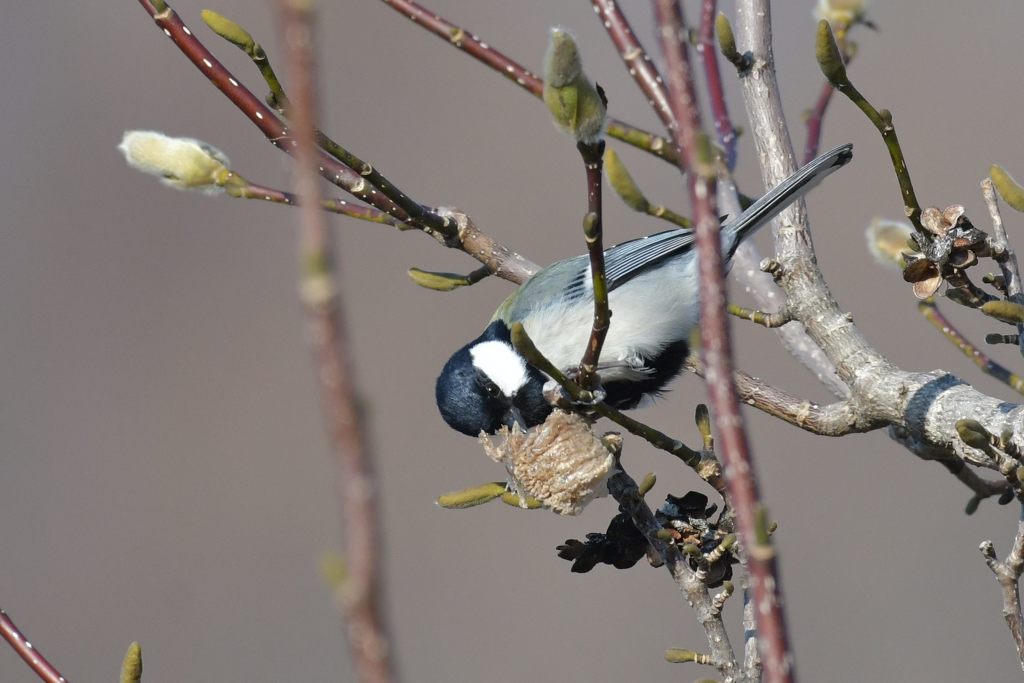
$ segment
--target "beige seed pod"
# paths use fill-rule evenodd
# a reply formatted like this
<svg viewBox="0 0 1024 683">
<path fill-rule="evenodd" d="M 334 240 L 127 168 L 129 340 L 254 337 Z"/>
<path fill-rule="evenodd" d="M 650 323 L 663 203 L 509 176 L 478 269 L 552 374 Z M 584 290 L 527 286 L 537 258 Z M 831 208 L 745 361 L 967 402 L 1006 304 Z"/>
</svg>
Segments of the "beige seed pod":
<svg viewBox="0 0 1024 683">
<path fill-rule="evenodd" d="M 558 514 L 569 515 L 579 514 L 590 500 L 607 493 L 606 481 L 614 465 L 614 455 L 593 431 L 585 419 L 575 414 L 555 409 L 544 423 L 524 433 L 521 429 L 511 430 L 504 428 L 494 436 L 481 435 L 480 441 L 489 457 L 505 466 L 510 476 L 512 486 L 517 493 L 537 499 Z"/>
</svg>

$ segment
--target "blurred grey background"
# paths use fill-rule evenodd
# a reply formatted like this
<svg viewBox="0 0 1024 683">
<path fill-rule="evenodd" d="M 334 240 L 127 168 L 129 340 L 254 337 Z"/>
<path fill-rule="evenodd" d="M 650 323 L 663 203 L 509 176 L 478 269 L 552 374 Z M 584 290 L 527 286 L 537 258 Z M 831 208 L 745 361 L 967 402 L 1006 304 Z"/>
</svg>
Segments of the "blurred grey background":
<svg viewBox="0 0 1024 683">
<path fill-rule="evenodd" d="M 352 681 L 339 619 L 317 568 L 321 554 L 341 547 L 336 498 L 296 289 L 295 212 L 279 206 L 175 192 L 127 168 L 114 148 L 125 128 L 150 128 L 203 139 L 227 151 L 239 171 L 257 182 L 288 187 L 290 164 L 176 51 L 135 2 L 69 3 L 6 3 L 0 28 L 0 140 L 0 274 L 0 604 L 72 681 L 113 681 L 128 642 L 142 641 L 147 681 Z M 405 277 L 407 267 L 468 272 L 476 263 L 417 234 L 335 218 L 348 318 L 381 478 L 390 615 L 401 667 L 408 681 L 678 681 L 713 675 L 712 669 L 663 663 L 664 647 L 704 649 L 701 632 L 666 573 L 643 566 L 573 576 L 553 548 L 566 539 L 604 528 L 615 506 L 603 500 L 574 519 L 492 505 L 467 511 L 442 511 L 432 504 L 437 494 L 503 476 L 472 441 L 445 428 L 433 405 L 433 378 L 450 352 L 476 334 L 510 287 L 497 279 L 446 295 L 418 289 Z M 1000 590 L 976 549 L 988 537 L 1002 556 L 1015 531 L 1015 509 L 986 501 L 972 518 L 962 514 L 969 492 L 937 465 L 919 461 L 879 433 L 832 440 L 811 436 L 752 411 L 747 412 L 762 488 L 774 519 L 798 670 L 805 681 L 1014 681 L 1021 674 L 1000 610 Z M 538 102 L 377 1 L 321 2 L 320 48 L 326 129 L 423 202 L 463 207 L 484 228 L 541 263 L 582 251 L 583 173 L 571 141 L 556 132 Z M 860 50 L 850 73 L 874 103 L 892 109 L 921 201 L 940 206 L 962 202 L 981 227 L 988 223 L 977 185 L 993 161 L 1024 177 L 1019 3 L 939 4 L 918 0 L 871 6 L 882 32 L 855 31 Z M 838 298 L 880 350 L 907 369 L 948 368 L 992 394 L 1015 400 L 1011 391 L 982 375 L 918 315 L 908 286 L 865 253 L 863 230 L 872 217 L 902 215 L 897 186 L 878 134 L 848 101 L 837 97 L 826 121 L 823 147 L 853 141 L 856 161 L 815 193 L 809 202 L 820 262 Z M 587 2 L 430 0 L 431 7 L 533 68 L 539 67 L 549 25 L 577 32 L 589 72 L 605 85 L 614 115 L 654 129 L 658 123 L 630 81 Z M 812 2 L 775 3 L 775 49 L 790 125 L 802 149 L 802 115 L 823 82 L 813 58 Z M 828 398 L 763 329 L 736 323 L 740 367 L 812 400 Z M 658 472 L 657 497 L 704 486 L 671 458 L 630 438 L 626 456 L 632 473 Z M 693 442 L 692 409 L 703 396 L 699 381 L 688 376 L 645 419 Z M 652 198 L 685 210 L 683 185 L 668 165 L 627 149 L 623 156 Z M 271 3 L 223 0 L 213 8 L 243 22 L 283 67 Z M 261 93 L 259 77 L 241 53 L 209 33 L 198 19 L 202 4 L 183 0 L 175 7 L 210 47 L 249 85 Z M 608 196 L 607 231 L 615 242 L 661 228 Z M 738 176 L 748 194 L 761 191 L 750 141 L 744 137 Z M 13 652 L 0 646 L 0 681 L 36 680 Z M 625 2 L 639 36 L 653 46 L 649 3 Z M 995 324 L 949 310 L 979 342 Z M 745 126 L 734 76 L 725 68 L 734 121 Z M 1022 220 L 1007 209 L 1008 228 L 1020 248 Z M 1019 369 L 1023 361 L 1010 349 L 993 354 Z M 727 616 L 739 626 L 736 599 Z"/>
</svg>

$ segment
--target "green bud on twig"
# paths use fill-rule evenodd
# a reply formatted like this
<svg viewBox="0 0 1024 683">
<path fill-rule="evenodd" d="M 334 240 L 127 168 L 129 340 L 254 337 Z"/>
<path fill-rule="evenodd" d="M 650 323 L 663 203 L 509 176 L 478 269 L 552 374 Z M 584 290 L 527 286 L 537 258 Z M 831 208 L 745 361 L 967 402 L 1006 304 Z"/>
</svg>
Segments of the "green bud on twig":
<svg viewBox="0 0 1024 683">
<path fill-rule="evenodd" d="M 1007 323 L 1012 324 L 1020 324 L 1024 323 L 1024 306 L 1016 303 L 1004 300 L 994 300 L 984 304 L 979 308 L 985 314 Z"/>
<path fill-rule="evenodd" d="M 132 642 L 129 646 L 123 660 L 120 676 L 120 683 L 140 683 L 143 668 L 141 647 L 138 642 Z"/>
<path fill-rule="evenodd" d="M 1004 344 L 1019 345 L 1019 335 L 1008 335 L 995 333 L 991 333 L 986 335 L 985 339 L 988 344 Z"/>
<path fill-rule="evenodd" d="M 200 16 L 210 29 L 248 54 L 252 56 L 256 47 L 256 43 L 252 36 L 239 24 L 210 9 L 203 9 Z"/>
<path fill-rule="evenodd" d="M 574 137 L 577 141 L 592 144 L 602 138 L 606 117 L 606 108 L 603 96 L 584 73 L 575 40 L 572 35 L 563 29 L 553 28 L 550 34 L 549 46 L 544 60 L 544 82 L 543 98 L 549 109 L 557 126 Z"/>
<path fill-rule="evenodd" d="M 696 425 L 701 436 L 706 450 L 712 450 L 714 441 L 712 434 L 712 427 L 708 407 L 704 404 L 697 404 L 695 411 L 695 419 Z"/>
<path fill-rule="evenodd" d="M 522 509 L 538 509 L 543 507 L 543 502 L 535 498 L 528 496 L 523 496 L 511 491 L 506 491 L 500 496 L 500 500 L 507 505 Z"/>
<path fill-rule="evenodd" d="M 320 573 L 322 578 L 333 591 L 341 591 L 348 578 L 348 571 L 346 563 L 343 557 L 338 552 L 328 552 L 323 554 L 320 560 L 319 567 Z"/>
<path fill-rule="evenodd" d="M 437 291 L 451 291 L 458 288 L 474 284 L 490 274 L 489 270 L 485 267 L 476 270 L 467 275 L 454 273 L 426 271 L 413 267 L 408 270 L 407 274 L 413 282 L 421 287 Z"/>
<path fill-rule="evenodd" d="M 646 475 L 639 485 L 638 489 L 641 496 L 645 496 L 655 485 L 657 480 L 655 473 L 651 472 Z"/>
<path fill-rule="evenodd" d="M 500 482 L 492 482 L 439 496 L 436 501 L 440 507 L 448 509 L 462 509 L 476 506 L 486 503 L 499 497 L 508 491 L 506 485 Z"/>
<path fill-rule="evenodd" d="M 821 20 L 818 25 L 816 40 L 816 58 L 823 73 L 827 79 L 834 87 L 839 88 L 846 87 L 849 83 L 843 58 L 835 39 L 831 27 L 827 21 Z"/>
<path fill-rule="evenodd" d="M 998 502 L 999 505 L 1006 505 L 1010 503 L 1015 497 L 1015 493 L 1012 489 L 1008 489 L 999 496 Z"/>
<path fill-rule="evenodd" d="M 1024 187 L 1020 186 L 1001 166 L 995 165 L 990 166 L 990 176 L 996 189 L 1005 202 L 1013 209 L 1024 212 Z"/>
<path fill-rule="evenodd" d="M 972 496 L 968 501 L 965 507 L 965 514 L 969 516 L 974 514 L 977 511 L 979 506 L 982 499 L 977 496 Z"/>
<path fill-rule="evenodd" d="M 646 213 L 649 207 L 649 202 L 638 187 L 633 178 L 613 148 L 609 147 L 605 150 L 604 161 L 605 169 L 609 183 L 626 205 L 636 211 Z"/>
<path fill-rule="evenodd" d="M 695 652 L 690 650 L 675 648 L 670 648 L 665 651 L 665 659 L 671 663 L 683 663 L 694 662 L 700 664 L 708 664 L 712 661 L 710 655 Z"/>
<path fill-rule="evenodd" d="M 970 419 L 962 419 L 957 421 L 955 427 L 960 438 L 967 446 L 987 452 L 990 448 L 989 436 L 983 425 L 976 420 Z"/>
<path fill-rule="evenodd" d="M 722 540 L 719 545 L 714 548 L 707 556 L 707 560 L 711 565 L 721 560 L 723 556 L 733 548 L 736 542 L 737 538 L 736 534 L 727 534 Z"/>
<path fill-rule="evenodd" d="M 745 70 L 749 65 L 746 59 L 738 52 L 734 34 L 730 22 L 724 13 L 719 12 L 715 21 L 715 30 L 719 48 L 723 56 L 739 70 Z"/>
</svg>

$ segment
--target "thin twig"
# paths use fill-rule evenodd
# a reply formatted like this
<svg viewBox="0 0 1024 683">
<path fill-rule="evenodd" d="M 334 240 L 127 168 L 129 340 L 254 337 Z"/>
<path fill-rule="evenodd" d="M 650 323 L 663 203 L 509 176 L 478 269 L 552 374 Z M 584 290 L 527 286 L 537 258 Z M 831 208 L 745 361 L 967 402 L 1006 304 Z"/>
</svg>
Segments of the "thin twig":
<svg viewBox="0 0 1024 683">
<path fill-rule="evenodd" d="M 991 178 L 985 178 L 981 183 L 985 204 L 988 209 L 993 227 L 993 235 L 991 239 L 991 246 L 993 257 L 999 265 L 1003 280 L 1007 298 L 1013 303 L 1024 304 L 1024 287 L 1022 283 L 1018 261 L 1015 252 L 1010 245 L 1003 223 Z M 1024 356 L 1024 324 L 1017 324 L 1019 352 Z"/>
<path fill-rule="evenodd" d="M 373 208 L 355 204 L 336 198 L 324 198 L 321 202 L 321 207 L 325 211 L 365 221 L 388 225 L 402 229 L 411 229 L 408 225 L 400 222 L 388 214 Z M 238 187 L 233 185 L 225 187 L 225 193 L 231 197 L 260 200 L 288 206 L 298 206 L 298 198 L 292 193 L 251 183 Z"/>
<path fill-rule="evenodd" d="M 755 309 L 750 309 L 733 304 L 729 304 L 727 310 L 730 315 L 747 320 L 768 329 L 778 328 L 793 321 L 792 315 L 784 305 L 779 311 L 771 313 Z"/>
<path fill-rule="evenodd" d="M 827 63 L 821 58 L 826 55 L 837 61 L 830 63 L 834 70 L 824 73 L 835 88 L 850 99 L 868 118 L 880 133 L 890 155 L 891 162 L 901 190 L 906 215 L 919 233 L 926 236 L 930 235 L 921 224 L 921 208 L 916 196 L 904 154 L 893 124 L 891 111 L 876 109 L 852 83 L 842 63 L 842 55 L 828 22 L 820 21 L 818 31 L 818 49 L 819 61 L 824 71 Z"/>
<path fill-rule="evenodd" d="M 483 41 L 476 35 L 444 19 L 413 0 L 382 0 L 388 5 L 417 25 L 422 27 L 506 77 L 538 98 L 542 96 L 543 86 L 542 80 L 524 67 Z M 670 142 L 664 138 L 613 118 L 608 117 L 605 131 L 608 135 L 672 163 L 677 163 L 677 154 Z"/>
<path fill-rule="evenodd" d="M 747 552 L 764 673 L 768 683 L 781 683 L 795 680 L 781 600 L 781 586 L 776 577 L 775 555 L 763 526 L 763 512 L 735 386 L 732 380 L 732 352 L 729 332 L 718 213 L 715 200 L 715 173 L 708 159 L 701 159 L 702 136 L 699 112 L 687 48 L 682 7 L 674 0 L 654 0 L 655 15 L 666 66 L 667 83 L 672 107 L 679 125 L 673 139 L 687 161 L 690 196 L 695 215 L 699 281 L 701 293 L 701 335 L 710 403 L 718 433 L 719 450 L 725 467 L 729 503 L 734 509 L 742 542 Z"/>
<path fill-rule="evenodd" d="M 955 346 L 969 359 L 985 373 L 1002 382 L 1016 391 L 1024 395 L 1024 379 L 990 358 L 967 339 L 942 313 L 931 298 L 918 303 L 918 309 L 925 318 L 937 329 L 941 331 L 946 339 Z"/>
<path fill-rule="evenodd" d="M 608 492 L 630 516 L 635 526 L 643 533 L 651 547 L 661 559 L 678 587 L 687 598 L 705 632 L 711 656 L 711 664 L 727 679 L 733 678 L 739 671 L 739 666 L 721 615 L 721 611 L 717 609 L 705 583 L 689 565 L 676 546 L 667 544 L 659 539 L 657 534 L 662 528 L 640 493 L 636 483 L 620 466 L 608 481 Z"/>
<path fill-rule="evenodd" d="M 407 213 L 413 221 L 428 224 L 435 230 L 442 229 L 442 219 L 426 207 L 409 197 L 386 178 L 380 171 L 361 159 L 319 129 L 316 132 L 318 146 L 366 179 L 370 184 Z M 268 102 L 282 115 L 289 119 L 291 106 L 289 98 L 283 88 L 264 49 L 245 29 L 234 22 L 213 12 L 205 11 L 202 17 L 212 29 L 247 54 L 257 67 L 264 79 L 270 91 Z M 238 43 L 236 34 L 225 34 L 217 29 L 226 25 L 236 27 L 250 40 Z"/>
<path fill-rule="evenodd" d="M 346 575 L 339 596 L 346 619 L 349 649 L 361 683 L 388 683 L 395 680 L 391 641 L 382 611 L 381 526 L 376 499 L 376 486 L 372 460 L 357 400 L 341 301 L 337 295 L 331 233 L 324 214 L 318 210 L 320 199 L 316 169 L 319 158 L 315 131 L 316 93 L 313 48 L 313 18 L 310 4 L 301 0 L 280 0 L 282 32 L 288 52 L 289 70 L 295 93 L 293 117 L 298 145 L 295 175 L 296 194 L 301 198 L 301 226 L 302 298 L 307 309 L 323 409 L 334 454 L 344 529 Z"/>
<path fill-rule="evenodd" d="M 491 270 L 501 277 L 520 284 L 538 269 L 536 265 L 500 245 L 491 237 L 471 224 L 461 213 L 440 208 L 427 211 L 440 217 L 440 229 L 435 229 L 433 217 L 429 222 L 414 221 L 403 209 L 392 202 L 355 171 L 324 152 L 319 152 L 317 158 L 319 173 L 334 184 L 401 222 L 410 222 L 448 247 L 461 249 L 486 265 L 505 264 L 505 259 L 494 256 L 499 252 L 513 256 L 507 267 Z M 166 3 L 153 0 L 138 0 L 155 22 L 193 64 L 254 123 L 275 146 L 291 155 L 295 153 L 298 142 L 273 110 L 261 101 L 218 61 Z M 464 223 L 472 226 L 463 230 Z"/>
<path fill-rule="evenodd" d="M 735 167 L 737 152 L 737 135 L 728 113 L 721 73 L 718 61 L 718 53 L 714 32 L 717 10 L 717 0 L 702 0 L 700 24 L 696 49 L 702 60 L 716 135 L 725 152 L 726 167 L 731 171 Z"/>
<path fill-rule="evenodd" d="M 213 55 L 184 23 L 173 9 L 163 3 L 158 3 L 165 8 L 159 10 L 153 0 L 138 0 L 155 22 L 193 64 L 278 148 L 291 155 L 295 154 L 298 142 L 275 112 L 258 98 L 246 87 L 222 64 Z M 324 153 L 317 156 L 318 167 L 322 176 L 358 198 L 404 222 L 411 217 L 363 180 L 358 173 Z"/>
<path fill-rule="evenodd" d="M 597 368 L 601 352 L 610 324 L 609 294 L 605 268 L 602 221 L 602 201 L 604 140 L 593 143 L 581 142 L 577 145 L 585 166 L 587 182 L 588 212 L 584 219 L 584 231 L 590 262 L 594 310 L 591 334 L 579 366 L 579 383 L 584 389 L 595 390 L 599 384 Z"/>
<path fill-rule="evenodd" d="M 1024 507 L 1022 507 L 1018 529 L 1010 551 L 1005 560 L 1001 562 L 997 559 L 992 542 L 988 539 L 981 544 L 980 549 L 989 567 L 995 575 L 1003 591 L 1003 614 L 1016 647 L 1022 668 L 1024 670 L 1024 621 L 1021 610 L 1019 587 L 1019 582 L 1024 566 Z"/>
<path fill-rule="evenodd" d="M 65 678 L 38 650 L 17 627 L 6 612 L 0 609 L 0 633 L 15 651 L 45 683 L 68 683 Z"/>
</svg>

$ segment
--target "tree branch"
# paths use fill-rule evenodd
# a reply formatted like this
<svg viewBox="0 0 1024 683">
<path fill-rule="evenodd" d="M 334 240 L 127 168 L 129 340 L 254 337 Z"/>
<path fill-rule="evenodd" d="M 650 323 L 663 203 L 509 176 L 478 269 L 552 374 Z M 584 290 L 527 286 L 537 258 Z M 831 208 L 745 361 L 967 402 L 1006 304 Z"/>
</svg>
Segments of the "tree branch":
<svg viewBox="0 0 1024 683">
<path fill-rule="evenodd" d="M 676 546 L 667 544 L 657 536 L 662 527 L 640 494 L 635 481 L 620 467 L 608 480 L 608 492 L 630 516 L 635 526 L 643 533 L 654 552 L 660 557 L 679 589 L 686 597 L 705 633 L 711 657 L 710 663 L 728 680 L 742 674 L 719 610 L 715 606 L 706 584 L 688 564 Z"/>
<path fill-rule="evenodd" d="M 38 650 L 17 627 L 5 611 L 0 610 L 0 633 L 12 648 L 45 683 L 67 683 L 65 678 Z"/>
<path fill-rule="evenodd" d="M 707 384 L 712 411 L 719 436 L 719 450 L 725 466 L 728 500 L 734 510 L 742 543 L 746 553 L 756 609 L 758 636 L 767 683 L 782 683 L 794 680 L 784 615 L 781 605 L 781 584 L 777 579 L 774 553 L 764 529 L 759 527 L 763 512 L 735 386 L 732 381 L 732 351 L 725 305 L 726 299 L 719 221 L 715 198 L 715 171 L 706 150 L 708 142 L 701 130 L 699 112 L 688 54 L 682 9 L 675 0 L 654 0 L 656 21 L 666 66 L 668 91 L 678 127 L 673 133 L 674 141 L 689 169 L 688 184 L 696 224 L 699 280 L 701 293 L 701 338 L 707 373 Z"/>
<path fill-rule="evenodd" d="M 1003 613 L 1020 658 L 1022 669 L 1024 669 L 1024 618 L 1022 618 L 1019 589 L 1019 582 L 1024 566 L 1024 507 L 1022 507 L 1018 529 L 1010 551 L 1005 560 L 1001 562 L 997 559 L 992 541 L 986 540 L 980 545 L 980 549 L 1003 591 Z"/>
<path fill-rule="evenodd" d="M 537 97 L 541 97 L 544 83 L 537 76 L 472 33 L 444 19 L 413 0 L 382 0 L 388 5 L 407 18 L 511 80 L 519 86 Z M 672 163 L 677 161 L 676 151 L 666 139 L 616 119 L 608 117 L 606 129 L 608 135 L 652 154 Z"/>
<path fill-rule="evenodd" d="M 345 537 L 346 576 L 339 597 L 346 617 L 349 648 L 359 679 L 364 683 L 389 683 L 396 679 L 391 654 L 391 638 L 382 612 L 381 527 L 377 506 L 375 474 L 361 416 L 359 412 L 341 302 L 337 294 L 332 239 L 325 215 L 318 209 L 320 198 L 316 167 L 322 155 L 318 152 L 315 119 L 316 108 L 313 45 L 313 16 L 309 3 L 302 0 L 280 0 L 282 31 L 289 56 L 290 75 L 295 87 L 293 118 L 296 134 L 295 192 L 301 199 L 300 257 L 302 264 L 301 294 L 308 313 L 314 355 L 321 388 L 321 401 L 335 458 Z"/>
</svg>

